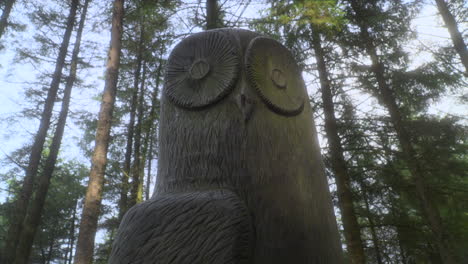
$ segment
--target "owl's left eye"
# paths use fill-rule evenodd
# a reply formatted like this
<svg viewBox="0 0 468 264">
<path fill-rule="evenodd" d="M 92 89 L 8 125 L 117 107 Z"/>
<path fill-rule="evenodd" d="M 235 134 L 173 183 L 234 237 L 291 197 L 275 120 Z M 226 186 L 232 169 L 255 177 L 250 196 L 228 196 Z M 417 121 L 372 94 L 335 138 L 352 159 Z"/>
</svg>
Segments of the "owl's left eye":
<svg viewBox="0 0 468 264">
<path fill-rule="evenodd" d="M 238 76 L 239 68 L 239 56 L 237 50 L 223 33 L 215 31 L 198 33 L 186 38 L 175 47 L 168 60 L 166 72 L 165 95 L 175 104 L 181 107 L 192 109 L 202 108 L 218 102 L 232 91 Z"/>
<path fill-rule="evenodd" d="M 295 116 L 302 112 L 304 107 L 304 101 L 307 96 L 304 83 L 302 79 L 301 72 L 292 55 L 285 47 L 275 40 L 265 37 L 257 37 L 251 41 L 247 50 L 245 58 L 246 66 L 246 71 L 249 82 L 254 88 L 261 99 L 268 107 L 268 108 L 276 113 L 286 116 Z"/>
</svg>

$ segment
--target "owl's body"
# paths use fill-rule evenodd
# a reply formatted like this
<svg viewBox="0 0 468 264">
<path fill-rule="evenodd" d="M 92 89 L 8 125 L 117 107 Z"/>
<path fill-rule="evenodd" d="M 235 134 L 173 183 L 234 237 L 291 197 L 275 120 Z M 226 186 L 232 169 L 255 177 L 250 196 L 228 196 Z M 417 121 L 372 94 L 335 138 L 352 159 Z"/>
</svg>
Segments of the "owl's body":
<svg viewBox="0 0 468 264">
<path fill-rule="evenodd" d="M 165 88 L 161 102 L 160 151 L 156 189 L 152 199 L 132 208 L 124 218 L 116 238 L 109 263 L 201 263 L 205 264 L 232 263 L 274 264 L 278 263 L 342 263 L 338 232 L 320 154 L 308 98 L 298 67 L 289 52 L 277 42 L 249 31 L 221 29 L 196 34 L 182 41 L 174 50 L 168 62 Z M 200 250 L 202 245 L 223 245 L 212 251 Z M 207 227 L 201 230 L 197 226 L 198 222 Z M 209 202 L 207 197 L 213 197 L 213 202 Z"/>
<path fill-rule="evenodd" d="M 251 253 L 254 233 L 252 229 L 250 217 L 245 206 L 234 193 L 228 190 L 211 190 L 206 191 L 179 193 L 168 193 L 159 195 L 152 199 L 131 208 L 121 225 L 119 232 L 119 238 L 121 242 L 114 245 L 112 257 L 108 263 L 179 263 L 183 264 L 198 263 L 238 263 L 247 264 Z"/>
</svg>

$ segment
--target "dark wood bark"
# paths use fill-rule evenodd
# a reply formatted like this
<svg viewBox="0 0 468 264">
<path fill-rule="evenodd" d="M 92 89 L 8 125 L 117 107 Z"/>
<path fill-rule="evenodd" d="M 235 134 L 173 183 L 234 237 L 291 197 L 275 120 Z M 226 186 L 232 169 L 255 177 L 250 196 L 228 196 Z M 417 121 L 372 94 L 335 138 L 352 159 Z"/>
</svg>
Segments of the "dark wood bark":
<svg viewBox="0 0 468 264">
<path fill-rule="evenodd" d="M 50 124 L 53 109 L 61 79 L 62 73 L 71 35 L 75 21 L 75 17 L 79 0 L 73 0 L 71 5 L 70 12 L 67 19 L 66 28 L 62 42 L 60 46 L 59 53 L 56 61 L 55 68 L 49 89 L 47 95 L 43 111 L 41 115 L 40 125 L 35 137 L 31 151 L 28 165 L 19 197 L 15 204 L 10 226 L 8 230 L 5 250 L 4 255 L 6 258 L 5 263 L 13 263 L 16 250 L 19 240 L 19 235 L 22 231 L 23 227 L 23 222 L 25 218 L 29 202 L 33 192 L 33 186 L 34 180 L 37 174 L 42 154 L 44 144 Z"/>
<path fill-rule="evenodd" d="M 53 249 L 54 245 L 54 241 L 52 240 L 49 246 L 47 255 L 46 262 L 47 264 L 51 264 L 50 263 L 52 259 Z"/>
<path fill-rule="evenodd" d="M 135 123 L 136 111 L 138 100 L 138 91 L 141 68 L 141 53 L 139 52 L 137 59 L 137 65 L 134 76 L 134 84 L 131 102 L 130 109 L 130 118 L 128 126 L 127 135 L 126 148 L 122 181 L 119 205 L 119 219 L 121 219 L 129 207 L 128 202 L 129 179 L 131 171 L 131 163 L 133 151 L 133 147 L 134 131 Z"/>
<path fill-rule="evenodd" d="M 396 234 L 398 242 L 399 251 L 399 255 L 401 259 L 401 263 L 403 264 L 407 264 L 408 262 L 406 255 L 407 255 L 405 247 L 402 239 L 402 234 L 405 233 L 401 230 L 401 226 L 397 224 L 396 227 Z M 398 212 L 395 206 L 397 204 L 392 197 L 391 202 L 391 213 L 393 218 L 396 219 L 401 219 L 401 212 L 396 213 Z"/>
<path fill-rule="evenodd" d="M 146 67 L 143 61 L 143 70 L 138 102 L 137 121 L 135 129 L 134 154 L 134 163 L 132 169 L 132 181 L 131 198 L 128 206 L 132 206 L 142 201 L 142 193 L 143 175 L 144 161 L 141 149 L 142 127 L 143 117 L 144 113 L 143 104 L 146 74 Z"/>
<path fill-rule="evenodd" d="M 76 213 L 77 213 L 76 210 L 78 205 L 78 201 L 76 201 L 75 204 L 73 211 L 72 218 L 70 225 L 70 233 L 69 240 L 66 251 L 64 264 L 71 264 L 72 259 L 73 257 L 73 251 L 75 236 L 75 231 Z"/>
<path fill-rule="evenodd" d="M 58 120 L 56 129 L 51 143 L 49 156 L 47 158 L 44 166 L 42 175 L 40 175 L 39 181 L 34 199 L 31 201 L 28 212 L 23 224 L 23 228 L 16 251 L 15 263 L 20 264 L 27 264 L 33 244 L 34 239 L 37 229 L 39 226 L 41 217 L 48 191 L 50 183 L 55 167 L 56 161 L 58 156 L 68 114 L 72 90 L 76 77 L 79 51 L 80 51 L 81 38 L 84 26 L 89 0 L 85 0 L 82 10 L 74 48 L 72 54 L 70 69 L 70 73 L 65 86 L 61 109 Z"/>
<path fill-rule="evenodd" d="M 355 212 L 353 202 L 353 197 L 351 187 L 351 181 L 344 156 L 340 137 L 339 137 L 331 88 L 328 71 L 326 67 L 324 52 L 321 45 L 321 39 L 319 31 L 316 27 L 312 26 L 312 42 L 317 64 L 317 69 L 319 74 L 324 112 L 325 116 L 325 128 L 328 140 L 332 167 L 334 172 L 336 181 L 339 205 L 341 210 L 345 238 L 348 252 L 352 263 L 361 264 L 365 264 L 365 256 L 360 231 L 360 227 Z"/>
<path fill-rule="evenodd" d="M 44 264 L 46 264 L 46 255 L 43 245 L 42 247 L 42 243 L 40 243 L 41 257 L 41 262 Z"/>
<path fill-rule="evenodd" d="M 160 80 L 162 68 L 161 62 L 157 69 L 157 73 L 156 77 L 155 88 L 152 94 L 151 105 L 149 116 L 149 123 L 150 125 L 148 138 L 150 142 L 149 141 L 148 160 L 148 166 L 146 186 L 146 199 L 148 200 L 150 196 L 151 175 L 152 171 L 152 164 L 154 148 L 155 144 L 157 147 L 157 139 L 154 134 L 158 129 L 158 124 L 156 123 L 158 118 L 156 111 L 159 107 L 159 99 L 158 99 Z"/>
<path fill-rule="evenodd" d="M 399 142 L 401 147 L 402 153 L 414 182 L 419 200 L 421 204 L 423 214 L 427 220 L 434 237 L 436 243 L 441 257 L 444 263 L 449 264 L 455 264 L 457 262 L 451 248 L 448 236 L 442 225 L 442 220 L 439 212 L 436 206 L 429 196 L 422 168 L 416 152 L 412 144 L 410 136 L 404 124 L 404 117 L 401 113 L 393 93 L 387 82 L 385 75 L 385 67 L 381 62 L 377 54 L 377 50 L 368 31 L 368 26 L 362 20 L 362 10 L 359 2 L 355 0 L 350 0 L 353 9 L 356 14 L 356 17 L 360 31 L 361 38 L 365 46 L 366 51 L 370 57 L 372 64 L 371 70 L 376 78 L 379 92 L 378 96 L 389 112 L 391 121 L 394 127 Z"/>
<path fill-rule="evenodd" d="M 68 264 L 71 264 L 73 259 L 74 245 L 76 237 L 75 236 L 75 231 L 76 225 L 75 227 L 76 219 L 76 206 L 73 212 L 72 225 L 72 227 L 70 233 L 70 254 L 68 260 Z"/>
<path fill-rule="evenodd" d="M 146 177 L 146 181 L 143 185 L 143 183 L 145 180 L 145 164 L 147 161 L 149 165 L 148 155 L 148 151 L 153 148 L 152 143 L 152 133 L 154 133 L 153 129 L 153 125 L 151 123 L 149 126 L 145 124 L 144 126 L 142 124 L 142 131 L 144 127 L 145 130 L 145 131 L 141 133 L 144 133 L 144 141 L 143 145 L 142 162 L 141 170 L 142 184 L 142 193 L 144 196 L 144 200 L 149 200 L 149 194 L 151 179 L 150 169 L 148 168 L 147 174 Z M 144 120 L 147 121 L 149 120 Z"/>
<path fill-rule="evenodd" d="M 153 146 L 154 138 L 153 134 L 154 132 L 153 127 L 156 127 L 152 125 L 151 125 L 149 129 L 148 133 L 146 137 L 146 144 L 147 146 L 146 155 L 148 162 L 148 166 L 146 179 L 145 194 L 145 200 L 149 200 L 150 196 L 151 175 L 152 169 L 152 161 L 153 157 L 152 153 L 154 150 Z"/>
<path fill-rule="evenodd" d="M 457 23 L 454 17 L 450 11 L 447 4 L 444 0 L 435 0 L 440 14 L 441 15 L 448 30 L 450 34 L 455 49 L 459 55 L 463 64 L 465 68 L 465 75 L 468 75 L 468 51 L 462 35 L 459 30 Z"/>
<path fill-rule="evenodd" d="M 8 19 L 11 12 L 13 6 L 16 0 L 6 0 L 6 2 L 4 4 L 4 8 L 2 14 L 0 18 L 0 40 L 3 35 L 8 25 Z"/>
<path fill-rule="evenodd" d="M 219 27 L 219 13 L 217 0 L 207 0 L 206 3 L 206 28 L 207 30 L 212 29 L 214 29 Z"/>
<path fill-rule="evenodd" d="M 372 241 L 374 245 L 375 255 L 376 253 L 376 259 L 378 264 L 383 264 L 381 252 L 380 247 L 379 239 L 377 235 L 376 228 L 374 221 L 371 214 L 368 196 L 367 195 L 367 186 L 365 186 L 361 181 L 361 186 L 363 187 L 362 191 L 363 195 L 363 198 L 365 205 L 367 215 L 366 215 L 371 233 Z"/>
<path fill-rule="evenodd" d="M 142 63 L 142 48 L 144 39 L 143 38 L 143 28 L 140 29 L 140 36 L 136 60 L 136 66 L 134 76 L 133 90 L 130 109 L 130 118 L 128 126 L 126 149 L 125 155 L 124 168 L 120 198 L 119 207 L 119 221 L 129 208 L 129 199 L 128 195 L 129 187 L 129 179 L 131 174 L 132 164 L 132 159 L 134 139 L 135 121 L 136 114 L 138 102 L 138 96 Z"/>
<path fill-rule="evenodd" d="M 111 36 L 111 43 L 107 65 L 104 91 L 98 119 L 94 152 L 92 158 L 92 164 L 89 179 L 80 226 L 74 263 L 77 264 L 91 264 L 93 259 L 94 247 L 94 242 L 97 228 L 97 224 L 100 213 L 105 170 L 107 162 L 107 154 L 110 136 L 111 124 L 117 87 L 119 64 L 120 66 L 121 42 L 123 27 L 122 23 L 124 11 L 124 0 L 115 0 L 113 10 Z"/>
</svg>

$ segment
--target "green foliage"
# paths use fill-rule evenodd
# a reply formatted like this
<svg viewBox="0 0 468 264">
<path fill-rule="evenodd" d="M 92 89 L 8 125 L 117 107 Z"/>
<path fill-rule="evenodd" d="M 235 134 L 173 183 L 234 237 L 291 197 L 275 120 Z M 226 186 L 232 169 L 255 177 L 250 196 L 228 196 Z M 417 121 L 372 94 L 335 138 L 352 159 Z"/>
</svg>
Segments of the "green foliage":
<svg viewBox="0 0 468 264">
<path fill-rule="evenodd" d="M 297 0 L 290 3 L 286 2 L 276 2 L 270 10 L 271 16 L 276 18 L 280 24 L 296 23 L 299 25 L 306 25 L 313 24 L 323 28 L 338 29 L 346 23 L 343 10 L 339 6 L 338 1 L 334 0 L 317 0 L 313 1 Z"/>
<path fill-rule="evenodd" d="M 59 161 L 54 172 L 44 209 L 44 213 L 41 219 L 41 224 L 35 239 L 31 259 L 34 263 L 39 262 L 46 257 L 47 254 L 51 253 L 51 260 L 59 261 L 63 260 L 64 253 L 67 247 L 67 243 L 71 236 L 70 232 L 70 228 L 73 217 L 73 212 L 83 198 L 85 189 L 84 180 L 87 176 L 89 172 L 87 166 L 75 161 Z M 5 182 L 9 185 L 6 187 L 10 190 L 6 201 L 0 204 L 0 211 L 5 213 L 0 218 L 0 246 L 3 246 L 6 230 L 8 226 L 11 213 L 13 202 L 17 197 L 21 181 L 14 176 L 23 173 L 19 170 L 14 168 L 2 175 L 2 179 L 10 179 Z"/>
</svg>

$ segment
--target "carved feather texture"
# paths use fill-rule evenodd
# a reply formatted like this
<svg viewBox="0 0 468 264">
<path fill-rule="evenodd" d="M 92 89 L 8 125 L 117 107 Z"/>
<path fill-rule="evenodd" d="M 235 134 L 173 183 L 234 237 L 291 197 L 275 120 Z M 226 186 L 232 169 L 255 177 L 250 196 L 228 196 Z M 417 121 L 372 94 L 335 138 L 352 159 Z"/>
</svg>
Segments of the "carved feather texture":
<svg viewBox="0 0 468 264">
<path fill-rule="evenodd" d="M 234 193 L 228 190 L 212 190 L 213 191 L 170 194 L 159 195 L 150 200 L 131 208 L 124 218 L 115 240 L 109 263 L 116 264 L 215 264 L 247 264 L 253 249 L 254 234 L 250 218 L 244 205 Z"/>
</svg>

